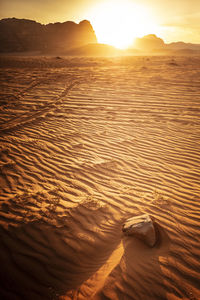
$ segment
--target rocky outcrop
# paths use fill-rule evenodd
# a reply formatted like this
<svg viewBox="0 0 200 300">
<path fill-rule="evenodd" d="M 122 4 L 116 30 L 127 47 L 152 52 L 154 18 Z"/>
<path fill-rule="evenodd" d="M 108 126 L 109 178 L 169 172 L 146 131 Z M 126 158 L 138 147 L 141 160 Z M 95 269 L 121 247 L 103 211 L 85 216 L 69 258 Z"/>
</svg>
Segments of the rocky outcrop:
<svg viewBox="0 0 200 300">
<path fill-rule="evenodd" d="M 165 44 L 163 40 L 162 39 L 157 37 L 157 36 L 153 34 L 149 34 L 141 38 L 137 38 L 134 43 L 135 48 L 144 51 L 151 51 L 155 49 L 163 49 L 165 48 Z"/>
<path fill-rule="evenodd" d="M 181 42 L 175 42 L 167 44 L 165 44 L 163 40 L 152 33 L 141 38 L 136 38 L 133 45 L 134 48 L 144 52 L 149 51 L 159 50 L 166 51 L 181 51 L 185 50 L 198 51 L 200 50 L 200 44 L 196 44 Z"/>
<path fill-rule="evenodd" d="M 146 244 L 151 247 L 152 247 L 156 244 L 157 240 L 157 236 L 153 221 L 149 215 L 148 214 L 144 214 L 142 215 L 133 217 L 128 219 L 123 225 L 122 230 L 124 233 L 126 235 L 135 237 L 141 240 Z"/>
<path fill-rule="evenodd" d="M 96 36 L 92 27 L 89 21 L 85 20 L 77 24 L 73 22 L 69 21 L 62 23 L 58 23 L 43 25 L 31 20 L 11 18 L 7 19 L 2 19 L 0 22 L 0 52 L 13 52 L 36 51 L 41 51 L 45 53 L 52 52 L 60 52 L 65 51 L 72 47 L 77 47 L 82 46 L 89 43 L 96 43 L 97 41 Z"/>
</svg>

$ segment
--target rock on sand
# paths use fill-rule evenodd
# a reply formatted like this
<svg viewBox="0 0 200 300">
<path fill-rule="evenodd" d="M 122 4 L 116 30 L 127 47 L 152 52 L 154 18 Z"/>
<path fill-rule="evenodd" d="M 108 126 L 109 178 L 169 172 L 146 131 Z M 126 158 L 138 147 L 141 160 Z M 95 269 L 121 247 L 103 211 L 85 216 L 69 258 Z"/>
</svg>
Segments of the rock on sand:
<svg viewBox="0 0 200 300">
<path fill-rule="evenodd" d="M 145 242 L 148 246 L 152 247 L 156 244 L 157 238 L 155 229 L 153 221 L 149 215 L 147 214 L 142 214 L 144 215 L 136 216 L 135 216 L 126 220 L 126 221 L 123 225 L 122 230 L 126 236 L 127 235 L 130 236 L 130 235 L 135 237 Z"/>
</svg>

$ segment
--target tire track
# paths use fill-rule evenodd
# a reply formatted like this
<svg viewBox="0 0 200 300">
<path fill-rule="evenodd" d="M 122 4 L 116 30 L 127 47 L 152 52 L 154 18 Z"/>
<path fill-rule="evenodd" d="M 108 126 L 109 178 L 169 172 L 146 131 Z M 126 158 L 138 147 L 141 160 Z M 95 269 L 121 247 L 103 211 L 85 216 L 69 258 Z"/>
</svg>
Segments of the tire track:
<svg viewBox="0 0 200 300">
<path fill-rule="evenodd" d="M 2 124 L 1 125 L 0 132 L 4 133 L 14 129 L 20 126 L 23 126 L 36 120 L 40 117 L 45 115 L 47 112 L 52 111 L 58 108 L 57 105 L 63 104 L 62 103 L 63 101 L 66 96 L 70 91 L 77 83 L 77 81 L 73 81 L 69 86 L 65 87 L 61 94 L 60 94 L 56 100 L 46 104 L 41 108 L 33 111 L 29 114 L 26 113 L 16 117 Z"/>
</svg>

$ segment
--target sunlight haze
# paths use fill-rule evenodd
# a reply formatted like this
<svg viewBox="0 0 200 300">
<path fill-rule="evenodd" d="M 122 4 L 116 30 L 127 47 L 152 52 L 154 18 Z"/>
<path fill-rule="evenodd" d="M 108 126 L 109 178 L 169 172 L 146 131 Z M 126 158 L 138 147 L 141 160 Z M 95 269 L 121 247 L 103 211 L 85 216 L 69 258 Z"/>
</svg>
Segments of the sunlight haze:
<svg viewBox="0 0 200 300">
<path fill-rule="evenodd" d="M 147 34 L 155 34 L 168 43 L 178 41 L 196 43 L 200 43 L 200 33 L 199 29 L 200 21 L 200 0 L 170 0 L 166 1 L 156 0 L 89 0 L 76 0 L 72 1 L 66 0 L 56 0 L 58 1 L 46 0 L 42 1 L 36 0 L 0 0 L 0 19 L 14 17 L 34 20 L 43 24 L 69 21 L 79 22 L 87 18 L 91 23 L 97 36 L 98 42 L 113 45 L 119 48 L 125 48 L 131 44 L 135 37 L 141 37 Z"/>
<path fill-rule="evenodd" d="M 146 35 L 152 33 L 152 32 L 157 33 L 158 27 L 155 22 L 155 21 L 146 7 L 144 7 L 127 0 L 116 1 L 112 0 L 110 1 L 105 1 L 93 7 L 88 14 L 88 18 L 92 23 L 97 36 L 98 42 L 112 45 L 118 48 L 125 48 L 129 46 L 133 43 L 134 38 Z"/>
</svg>

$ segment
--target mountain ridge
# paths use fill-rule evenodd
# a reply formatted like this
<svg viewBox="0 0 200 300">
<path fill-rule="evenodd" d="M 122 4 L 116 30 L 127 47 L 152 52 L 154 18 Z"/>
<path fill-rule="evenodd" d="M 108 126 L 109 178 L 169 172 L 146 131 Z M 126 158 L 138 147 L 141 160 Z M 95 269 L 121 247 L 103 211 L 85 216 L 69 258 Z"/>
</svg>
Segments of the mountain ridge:
<svg viewBox="0 0 200 300">
<path fill-rule="evenodd" d="M 156 49 L 165 50 L 200 50 L 200 44 L 187 43 L 179 41 L 177 42 L 167 43 L 166 44 L 162 38 L 158 37 L 154 34 L 148 34 L 141 38 L 136 38 L 135 43 L 134 41 L 133 47 L 140 50 L 151 50 L 151 51 Z"/>
<path fill-rule="evenodd" d="M 42 24 L 34 20 L 24 19 L 19 19 L 15 17 L 11 18 L 0 19 L 0 53 L 4 53 L 39 52 L 40 54 L 57 53 L 69 55 L 98 55 L 102 54 L 111 55 L 116 55 L 124 52 L 117 49 L 111 48 L 107 45 L 99 44 L 94 30 L 91 24 L 88 20 L 84 20 L 78 23 L 78 24 L 72 21 L 59 22 L 46 24 Z M 169 43 L 165 43 L 163 39 L 153 34 L 149 34 L 141 38 L 136 38 L 135 41 L 127 51 L 132 52 L 136 51 L 147 52 L 151 52 L 158 51 L 162 52 L 175 51 L 186 53 L 200 51 L 200 44 L 186 43 L 181 41 Z"/>
<path fill-rule="evenodd" d="M 32 51 L 53 52 L 51 51 L 61 52 L 72 47 L 77 47 L 82 46 L 89 43 L 96 43 L 97 41 L 96 35 L 90 22 L 86 20 L 82 21 L 78 24 L 72 21 L 68 21 L 61 23 L 60 22 L 54 23 L 50 23 L 45 25 L 40 23 L 33 20 L 25 19 L 8 18 L 0 20 L 0 52 L 19 52 Z"/>
</svg>

